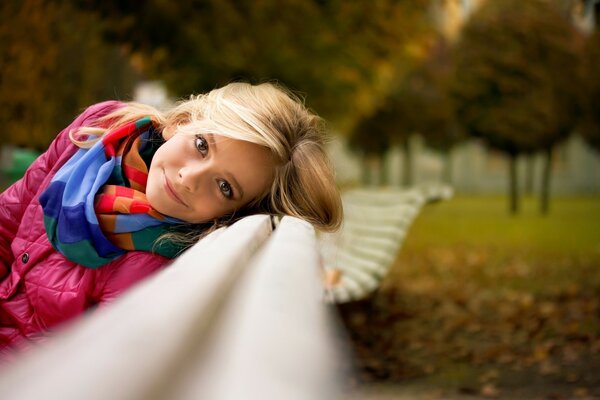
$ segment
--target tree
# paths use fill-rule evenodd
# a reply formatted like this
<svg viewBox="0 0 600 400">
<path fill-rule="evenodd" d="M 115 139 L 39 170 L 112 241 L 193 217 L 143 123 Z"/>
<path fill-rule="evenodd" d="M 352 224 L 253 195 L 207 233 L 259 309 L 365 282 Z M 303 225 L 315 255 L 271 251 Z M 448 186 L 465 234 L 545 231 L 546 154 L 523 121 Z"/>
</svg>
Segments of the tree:
<svg viewBox="0 0 600 400">
<path fill-rule="evenodd" d="M 591 146 L 600 152 L 600 75 L 597 68 L 600 64 L 600 30 L 597 29 L 592 36 L 588 38 L 585 47 L 583 68 L 585 85 L 583 87 L 583 105 L 584 113 L 581 126 L 581 132 L 583 136 Z"/>
<path fill-rule="evenodd" d="M 400 145 L 404 154 L 402 170 L 402 185 L 407 186 L 413 185 L 413 158 L 410 142 L 411 136 L 418 133 L 424 136 L 428 145 L 442 152 L 446 160 L 446 180 L 450 180 L 448 163 L 448 149 L 463 137 L 456 122 L 451 98 L 448 93 L 449 65 L 447 47 L 439 40 L 428 51 L 427 57 L 404 74 L 398 74 L 396 83 L 390 86 L 389 94 L 373 114 L 359 123 L 358 128 L 363 130 L 380 132 L 381 137 L 385 136 L 388 144 L 394 143 Z"/>
<path fill-rule="evenodd" d="M 383 174 L 382 162 L 385 155 L 390 147 L 390 135 L 388 123 L 390 113 L 390 109 L 385 107 L 381 107 L 372 115 L 363 118 L 359 121 L 351 132 L 348 143 L 350 149 L 362 157 L 364 166 L 364 172 L 363 181 L 367 181 L 367 173 L 371 165 L 375 164 L 379 166 L 381 175 Z M 381 183 L 385 182 L 385 177 L 381 176 Z"/>
<path fill-rule="evenodd" d="M 523 1 L 513 0 L 489 1 L 475 13 L 467 24 L 456 49 L 456 61 L 455 76 L 452 91 L 457 103 L 457 115 L 470 134 L 484 139 L 490 146 L 503 152 L 509 157 L 510 195 L 510 209 L 513 213 L 518 211 L 518 200 L 516 166 L 516 155 L 542 150 L 546 154 L 541 196 L 541 211 L 547 212 L 552 150 L 554 145 L 569 134 L 577 118 L 578 111 L 576 98 L 578 76 L 577 72 L 578 46 L 574 29 L 553 3 L 540 0 Z"/>
<path fill-rule="evenodd" d="M 16 145 L 32 147 L 43 150 L 61 129 L 65 127 L 81 109 L 95 102 L 111 98 L 128 97 L 132 92 L 133 74 L 124 56 L 118 49 L 107 46 L 102 42 L 99 22 L 90 15 L 76 11 L 66 3 L 59 3 L 40 0 L 29 0 L 17 1 L 11 0 L 2 3 L 0 8 L 0 122 L 3 127 L 1 135 L 2 144 L 10 143 Z"/>
<path fill-rule="evenodd" d="M 413 153 L 410 144 L 410 137 L 418 131 L 417 116 L 422 110 L 412 91 L 411 85 L 415 83 L 413 74 L 409 73 L 406 77 L 403 78 L 399 87 L 391 93 L 386 102 L 383 112 L 382 118 L 386 124 L 391 142 L 400 146 L 403 152 L 402 179 L 402 185 L 406 187 L 413 185 Z"/>
<path fill-rule="evenodd" d="M 440 152 L 445 160 L 444 179 L 447 183 L 451 183 L 451 168 L 450 151 L 452 147 L 466 138 L 455 116 L 455 106 L 449 92 L 451 77 L 451 47 L 441 38 L 437 38 L 426 59 L 416 68 L 408 74 L 396 96 L 401 104 L 402 117 L 405 121 L 406 129 L 420 134 L 424 137 L 426 145 Z"/>
<path fill-rule="evenodd" d="M 380 96 L 386 93 L 390 79 L 416 51 L 412 43 L 426 28 L 425 17 L 428 0 L 396 1 L 290 0 L 283 3 L 273 0 L 203 0 L 191 2 L 171 2 L 159 0 L 148 0 L 132 3 L 110 0 L 99 3 L 92 0 L 80 0 L 76 3 L 83 9 L 96 11 L 107 23 L 106 35 L 113 41 L 125 44 L 147 76 L 164 80 L 172 94 L 179 96 L 205 91 L 237 79 L 250 81 L 279 80 L 294 90 L 307 94 L 307 103 L 321 114 L 339 124 L 353 125 L 356 116 L 370 113 Z"/>
</svg>

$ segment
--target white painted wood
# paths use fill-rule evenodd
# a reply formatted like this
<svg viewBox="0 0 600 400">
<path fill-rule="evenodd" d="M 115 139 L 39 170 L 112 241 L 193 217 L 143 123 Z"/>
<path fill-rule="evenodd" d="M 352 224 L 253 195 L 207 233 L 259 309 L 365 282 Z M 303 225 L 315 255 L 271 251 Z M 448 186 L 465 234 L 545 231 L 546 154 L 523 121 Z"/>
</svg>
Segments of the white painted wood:
<svg viewBox="0 0 600 400">
<path fill-rule="evenodd" d="M 384 259 L 374 260 L 362 255 L 358 255 L 347 252 L 343 252 L 338 255 L 339 262 L 344 265 L 345 271 L 356 270 L 361 270 L 366 273 L 380 279 L 384 277 L 387 271 L 385 266 L 392 261 L 382 260 Z"/>
<path fill-rule="evenodd" d="M 324 292 L 314 230 L 310 225 L 295 218 L 284 217 L 272 236 L 271 220 L 267 215 L 247 217 L 229 227 L 214 232 L 187 251 L 168 268 L 137 286 L 109 306 L 93 313 L 62 330 L 38 348 L 34 348 L 0 372 L 0 392 L 5 399 L 109 400 L 266 399 L 335 399 L 339 393 L 341 364 L 340 338 L 323 297 Z"/>
<path fill-rule="evenodd" d="M 191 356 L 196 362 L 181 382 L 176 384 L 179 391 L 174 393 L 177 399 L 191 400 L 199 398 L 225 400 L 247 399 L 326 400 L 338 398 L 340 385 L 340 355 L 339 343 L 342 336 L 336 333 L 327 305 L 323 300 L 322 276 L 319 266 L 314 229 L 307 223 L 293 217 L 284 217 L 269 240 L 252 262 L 223 312 L 224 317 L 218 323 L 205 348 Z"/>
<path fill-rule="evenodd" d="M 206 244 L 202 243 L 184 253 L 173 265 L 137 286 L 109 306 L 92 314 L 57 334 L 41 347 L 32 350 L 0 373 L 0 391 L 3 399 L 24 400 L 43 398 L 62 400 L 153 399 L 185 362 L 189 349 L 202 341 L 216 318 L 222 303 L 232 290 L 237 279 L 249 260 L 270 234 L 271 222 L 269 216 L 253 216 L 244 219 L 226 229 L 212 233 Z"/>
<path fill-rule="evenodd" d="M 335 271 L 335 275 L 339 275 L 338 281 L 329 283 L 329 291 L 326 297 L 330 301 L 341 303 L 364 299 L 378 288 L 395 260 L 412 223 L 426 203 L 446 199 L 452 196 L 452 189 L 442 185 L 425 185 L 406 190 L 368 190 L 362 189 L 346 192 L 343 197 L 345 220 L 340 232 L 332 234 L 323 234 L 320 238 L 320 250 L 324 266 L 327 271 Z"/>
</svg>

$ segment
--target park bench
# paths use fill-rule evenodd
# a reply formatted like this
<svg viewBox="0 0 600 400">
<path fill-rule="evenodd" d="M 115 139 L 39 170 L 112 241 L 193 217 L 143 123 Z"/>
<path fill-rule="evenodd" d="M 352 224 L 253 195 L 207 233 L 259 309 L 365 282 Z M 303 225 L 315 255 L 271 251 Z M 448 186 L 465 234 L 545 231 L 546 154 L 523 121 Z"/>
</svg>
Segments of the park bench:
<svg viewBox="0 0 600 400">
<path fill-rule="evenodd" d="M 425 188 L 406 192 L 369 193 L 364 191 L 350 191 L 343 196 L 347 219 L 340 234 L 316 236 L 313 227 L 297 218 L 284 217 L 280 220 L 263 215 L 250 216 L 210 234 L 184 253 L 168 268 L 142 282 L 110 305 L 99 309 L 54 333 L 45 343 L 24 353 L 7 368 L 0 370 L 0 392 L 3 398 L 17 399 L 54 398 L 63 400 L 176 399 L 338 399 L 345 364 L 342 337 L 325 297 L 335 301 L 345 301 L 367 295 L 386 272 L 385 264 L 394 258 L 399 246 L 394 240 L 401 238 L 420 206 L 440 193 L 427 194 Z M 341 279 L 328 291 L 324 291 L 322 261 L 335 260 L 328 268 L 341 267 Z M 395 211 L 407 212 L 410 216 L 395 216 Z M 331 245 L 343 246 L 333 251 Z"/>
<path fill-rule="evenodd" d="M 438 184 L 427 184 L 404 190 L 391 189 L 378 191 L 363 189 L 347 191 L 343 196 L 344 212 L 344 225 L 338 232 L 320 235 L 320 252 L 323 258 L 322 262 L 327 274 L 328 291 L 327 296 L 329 301 L 336 303 L 343 303 L 365 299 L 376 290 L 394 262 L 412 223 L 426 204 L 450 198 L 453 193 L 449 186 Z"/>
<path fill-rule="evenodd" d="M 65 400 L 178 399 L 331 399 L 336 397 L 333 391 L 339 389 L 337 343 L 328 306 L 323 301 L 323 289 L 314 230 L 310 225 L 296 218 L 284 217 L 273 232 L 271 218 L 262 214 L 247 217 L 228 227 L 213 232 L 183 254 L 169 267 L 137 285 L 109 306 L 95 311 L 62 330 L 38 347 L 24 353 L 12 364 L 0 372 L 0 392 L 6 400 L 50 398 Z"/>
</svg>

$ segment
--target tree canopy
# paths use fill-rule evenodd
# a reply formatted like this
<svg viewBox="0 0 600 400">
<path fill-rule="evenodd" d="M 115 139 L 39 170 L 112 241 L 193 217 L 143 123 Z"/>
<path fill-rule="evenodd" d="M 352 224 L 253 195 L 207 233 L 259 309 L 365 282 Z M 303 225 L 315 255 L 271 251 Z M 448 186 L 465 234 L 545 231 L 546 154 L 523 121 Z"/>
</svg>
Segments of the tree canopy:
<svg viewBox="0 0 600 400">
<path fill-rule="evenodd" d="M 469 133 L 482 138 L 492 147 L 509 155 L 511 207 L 512 212 L 518 211 L 515 157 L 521 153 L 531 153 L 542 149 L 546 154 L 546 163 L 542 187 L 542 211 L 546 212 L 552 147 L 571 132 L 579 118 L 579 37 L 571 23 L 552 1 L 534 0 L 524 2 L 517 0 L 500 0 L 486 3 L 469 21 L 456 48 L 456 66 L 452 91 L 456 100 L 458 117 Z"/>
<path fill-rule="evenodd" d="M 307 104 L 334 123 L 341 131 L 349 130 L 359 115 L 370 114 L 381 97 L 386 95 L 392 80 L 423 54 L 422 39 L 430 28 L 426 20 L 428 0 L 385 0 L 349 2 L 341 0 L 291 0 L 283 3 L 273 0 L 200 0 L 185 2 L 142 0 L 135 2 L 83 0 L 71 0 L 57 3 L 43 0 L 9 0 L 0 5 L 0 72 L 2 77 L 0 118 L 9 133 L 5 141 L 41 148 L 86 105 L 107 98 L 129 99 L 136 79 L 130 66 L 134 66 L 139 78 L 163 80 L 172 96 L 181 97 L 209 90 L 235 80 L 254 82 L 279 81 L 306 98 Z"/>
<path fill-rule="evenodd" d="M 583 67 L 585 82 L 583 89 L 583 103 L 584 113 L 581 132 L 590 145 L 600 152 L 600 75 L 597 68 L 600 64 L 600 30 L 597 30 L 587 41 L 584 53 L 584 60 Z"/>
<path fill-rule="evenodd" d="M 352 131 L 349 138 L 349 144 L 350 148 L 360 155 L 367 156 L 376 156 L 381 157 L 388 151 L 391 143 L 391 130 L 394 129 L 394 113 L 389 103 L 384 103 L 384 106 L 380 107 L 371 115 L 360 119 Z"/>
<path fill-rule="evenodd" d="M 147 0 L 131 4 L 113 0 L 107 0 L 99 4 L 92 0 L 78 0 L 79 7 L 97 12 L 107 21 L 107 35 L 111 40 L 125 44 L 146 75 L 164 80 L 174 95 L 179 96 L 205 91 L 237 79 L 252 81 L 278 80 L 294 90 L 306 94 L 308 104 L 329 119 L 337 120 L 347 118 L 372 107 L 398 69 L 419 53 L 418 38 L 428 28 L 424 19 L 428 1 L 402 1 L 386 0 L 349 2 L 341 0 L 293 0 L 282 3 L 272 0 L 251 1 L 215 0 L 202 0 L 190 2 L 171 2 L 159 0 Z"/>
<path fill-rule="evenodd" d="M 7 143 L 44 149 L 59 131 L 67 125 L 82 108 L 100 100 L 131 97 L 133 71 L 129 68 L 124 54 L 114 47 L 108 46 L 102 41 L 99 24 L 93 16 L 75 9 L 65 2 L 56 3 L 39 0 L 3 1 L 0 10 L 0 122 L 4 128 L 0 136 L 3 144 Z"/>
<path fill-rule="evenodd" d="M 466 137 L 456 119 L 454 100 L 450 95 L 449 90 L 452 77 L 451 73 L 452 47 L 441 37 L 436 39 L 430 49 L 427 57 L 403 79 L 402 83 L 394 95 L 396 100 L 399 117 L 404 120 L 404 129 L 410 133 L 417 132 L 423 136 L 427 145 L 434 148 L 445 151 Z"/>
<path fill-rule="evenodd" d="M 577 117 L 578 66 L 577 35 L 568 20 L 550 3 L 540 0 L 524 2 L 516 0 L 501 0 L 486 3 L 470 20 L 456 49 L 456 67 L 455 84 L 452 89 L 458 104 L 457 112 L 462 122 L 471 134 L 482 137 L 493 147 L 510 154 L 533 151 L 551 146 L 570 132 Z"/>
</svg>

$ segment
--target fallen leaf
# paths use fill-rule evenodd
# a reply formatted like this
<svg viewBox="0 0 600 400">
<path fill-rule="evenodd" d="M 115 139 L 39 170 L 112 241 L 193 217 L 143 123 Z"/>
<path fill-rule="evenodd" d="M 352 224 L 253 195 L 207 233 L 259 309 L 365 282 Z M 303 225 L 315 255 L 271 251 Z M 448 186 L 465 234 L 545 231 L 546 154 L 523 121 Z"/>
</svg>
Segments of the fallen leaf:
<svg viewBox="0 0 600 400">
<path fill-rule="evenodd" d="M 559 372 L 559 368 L 549 360 L 546 360 L 540 364 L 540 369 L 539 367 L 540 374 L 545 375 L 553 375 L 558 373 Z"/>
<path fill-rule="evenodd" d="M 494 398 L 498 397 L 500 393 L 496 386 L 491 384 L 487 384 L 482 387 L 480 393 L 482 396 L 490 398 Z"/>
<path fill-rule="evenodd" d="M 576 388 L 573 393 L 575 397 L 580 398 L 587 398 L 589 395 L 588 389 L 583 387 L 578 387 L 580 388 Z"/>
</svg>

